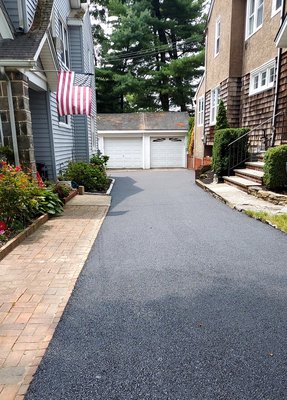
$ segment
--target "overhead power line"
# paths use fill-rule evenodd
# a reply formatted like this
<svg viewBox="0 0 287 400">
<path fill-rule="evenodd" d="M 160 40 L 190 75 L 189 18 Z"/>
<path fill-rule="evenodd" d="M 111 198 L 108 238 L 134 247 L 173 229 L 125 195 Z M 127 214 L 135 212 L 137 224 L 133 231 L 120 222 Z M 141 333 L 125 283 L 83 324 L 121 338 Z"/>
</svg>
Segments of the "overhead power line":
<svg viewBox="0 0 287 400">
<path fill-rule="evenodd" d="M 118 54 L 111 55 L 106 57 L 106 61 L 122 61 L 126 59 L 133 58 L 133 59 L 156 54 L 160 53 L 164 51 L 166 52 L 170 50 L 174 50 L 172 46 L 176 45 L 178 49 L 178 50 L 182 50 L 179 48 L 185 45 L 190 44 L 194 41 L 190 38 L 180 42 L 172 42 L 165 45 L 158 46 L 154 46 L 153 48 L 142 50 L 137 51 Z"/>
</svg>

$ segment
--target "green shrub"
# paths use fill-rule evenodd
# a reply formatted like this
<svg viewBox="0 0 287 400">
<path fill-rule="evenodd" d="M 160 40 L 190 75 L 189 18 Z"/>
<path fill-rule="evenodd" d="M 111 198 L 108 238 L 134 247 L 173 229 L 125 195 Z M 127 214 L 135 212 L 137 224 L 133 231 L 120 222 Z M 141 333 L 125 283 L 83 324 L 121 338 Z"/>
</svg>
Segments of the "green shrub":
<svg viewBox="0 0 287 400">
<path fill-rule="evenodd" d="M 214 172 L 220 177 L 227 174 L 228 170 L 229 160 L 229 149 L 228 145 L 235 140 L 245 134 L 250 130 L 246 128 L 226 128 L 228 129 L 216 130 L 215 132 L 215 136 L 212 154 L 212 167 Z M 246 134 L 246 140 L 242 145 L 246 150 L 248 143 L 248 138 Z"/>
<path fill-rule="evenodd" d="M 55 215 L 62 211 L 62 204 L 58 196 L 48 189 L 44 187 L 40 187 L 36 179 L 34 179 L 30 173 L 26 173 L 19 167 L 14 167 L 2 161 L 0 163 L 0 220 L 6 223 L 9 229 L 16 231 L 25 227 L 32 221 L 32 219 L 44 213 L 47 213 Z"/>
<path fill-rule="evenodd" d="M 286 169 L 287 157 L 287 145 L 283 145 L 268 149 L 265 154 L 264 161 L 264 183 L 268 189 L 279 190 L 284 188 L 287 184 L 287 173 Z"/>
<path fill-rule="evenodd" d="M 100 169 L 105 170 L 105 169 L 107 165 L 108 159 L 109 161 L 109 156 L 103 155 L 93 155 L 90 160 L 90 163 L 96 166 L 100 167 Z"/>
<path fill-rule="evenodd" d="M 57 182 L 57 183 L 52 185 L 51 187 L 53 192 L 57 194 L 61 200 L 68 196 L 70 193 L 72 189 L 68 184 L 61 182 Z"/>
<path fill-rule="evenodd" d="M 60 214 L 63 210 L 63 204 L 57 193 L 55 193 L 50 189 L 48 188 L 44 188 L 46 189 L 42 189 L 36 199 L 37 199 L 38 205 L 38 213 L 43 214 L 47 213 L 51 215 L 56 215 Z"/>
<path fill-rule="evenodd" d="M 227 112 L 226 108 L 222 99 L 219 102 L 218 111 L 216 119 L 216 130 L 219 130 L 228 128 L 229 126 L 227 118 Z"/>
<path fill-rule="evenodd" d="M 20 221 L 23 226 L 24 226 L 37 214 L 38 204 L 36 197 L 40 190 L 37 185 L 37 182 L 32 179 L 32 177 L 22 171 L 20 167 L 16 167 L 11 166 L 5 162 L 1 161 L 0 176 L 0 219 L 5 222 L 10 226 L 16 221 Z"/>
<path fill-rule="evenodd" d="M 86 191 L 103 191 L 107 189 L 109 184 L 109 180 L 103 167 L 88 163 L 80 161 L 81 162 L 69 162 L 67 169 L 64 174 L 64 178 L 68 180 L 72 180 L 78 184 L 84 186 Z"/>
</svg>

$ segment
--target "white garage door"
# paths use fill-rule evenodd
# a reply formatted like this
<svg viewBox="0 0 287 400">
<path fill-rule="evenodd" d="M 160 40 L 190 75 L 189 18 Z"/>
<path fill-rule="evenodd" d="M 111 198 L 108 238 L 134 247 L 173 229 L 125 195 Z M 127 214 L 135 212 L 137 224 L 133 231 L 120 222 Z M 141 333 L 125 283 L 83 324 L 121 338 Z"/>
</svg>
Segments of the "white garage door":
<svg viewBox="0 0 287 400">
<path fill-rule="evenodd" d="M 106 167 L 110 168 L 143 168 L 143 163 L 142 138 L 104 138 L 104 153 L 110 157 Z"/>
<path fill-rule="evenodd" d="M 160 168 L 185 167 L 185 160 L 186 156 L 185 151 L 185 137 L 162 137 L 160 138 L 151 138 L 151 168 Z"/>
</svg>

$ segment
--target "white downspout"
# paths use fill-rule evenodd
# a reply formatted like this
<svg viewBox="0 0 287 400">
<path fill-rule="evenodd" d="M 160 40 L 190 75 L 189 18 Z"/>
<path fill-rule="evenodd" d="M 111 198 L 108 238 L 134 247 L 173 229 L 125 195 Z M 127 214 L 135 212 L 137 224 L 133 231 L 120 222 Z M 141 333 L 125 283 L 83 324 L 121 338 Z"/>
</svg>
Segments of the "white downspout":
<svg viewBox="0 0 287 400">
<path fill-rule="evenodd" d="M 18 0 L 18 4 L 19 22 L 19 28 L 22 28 L 25 33 L 28 31 L 28 27 L 27 12 L 27 7 L 26 0 Z"/>
<path fill-rule="evenodd" d="M 278 47 L 277 56 L 277 69 L 276 73 L 275 90 L 273 111 L 272 122 L 272 131 L 271 146 L 273 147 L 275 143 L 276 128 L 275 127 L 276 122 L 276 118 L 278 102 L 279 89 L 280 79 L 281 65 L 282 53 L 282 49 Z M 281 26 L 284 19 L 285 12 L 285 8 L 286 0 L 282 1 L 280 20 L 280 26 Z"/>
<path fill-rule="evenodd" d="M 11 82 L 7 74 L 6 73 L 4 68 L 1 68 L 1 72 L 5 77 L 7 84 L 7 95 L 8 99 L 9 113 L 11 129 L 12 141 L 14 154 L 15 164 L 17 166 L 21 165 L 20 164 L 19 157 L 19 153 L 17 139 L 16 127 L 14 109 L 12 91 L 12 87 Z"/>
</svg>

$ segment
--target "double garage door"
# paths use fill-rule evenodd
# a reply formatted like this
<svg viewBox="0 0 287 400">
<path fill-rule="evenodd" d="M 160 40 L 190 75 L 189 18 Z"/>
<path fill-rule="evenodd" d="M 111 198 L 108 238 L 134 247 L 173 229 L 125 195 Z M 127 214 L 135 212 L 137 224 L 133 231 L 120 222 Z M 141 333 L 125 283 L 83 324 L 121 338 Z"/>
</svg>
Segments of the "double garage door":
<svg viewBox="0 0 287 400">
<path fill-rule="evenodd" d="M 110 157 L 108 163 L 108 168 L 118 168 L 122 169 L 129 168 L 144 168 L 144 162 L 143 139 L 139 137 L 137 138 L 104 138 L 104 153 Z M 150 165 L 151 168 L 166 168 L 185 167 L 185 137 L 150 137 L 150 159 L 147 160 L 148 154 L 145 155 L 145 165 Z"/>
</svg>

